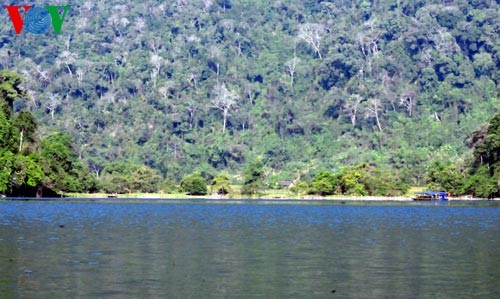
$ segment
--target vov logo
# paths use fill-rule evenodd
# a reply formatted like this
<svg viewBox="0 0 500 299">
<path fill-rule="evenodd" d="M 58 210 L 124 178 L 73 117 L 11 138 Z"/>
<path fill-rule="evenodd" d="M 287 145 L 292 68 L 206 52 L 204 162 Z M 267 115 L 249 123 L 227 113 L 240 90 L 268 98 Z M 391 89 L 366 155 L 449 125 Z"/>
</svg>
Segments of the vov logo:
<svg viewBox="0 0 500 299">
<path fill-rule="evenodd" d="M 56 34 L 60 34 L 63 23 L 70 6 L 69 5 L 63 6 L 46 6 L 42 7 L 25 5 L 26 6 L 5 6 L 10 16 L 16 34 L 21 34 L 24 26 L 28 32 L 35 34 L 42 34 L 46 32 L 52 23 L 53 30 Z M 21 7 L 24 13 L 24 19 L 21 15 Z"/>
</svg>

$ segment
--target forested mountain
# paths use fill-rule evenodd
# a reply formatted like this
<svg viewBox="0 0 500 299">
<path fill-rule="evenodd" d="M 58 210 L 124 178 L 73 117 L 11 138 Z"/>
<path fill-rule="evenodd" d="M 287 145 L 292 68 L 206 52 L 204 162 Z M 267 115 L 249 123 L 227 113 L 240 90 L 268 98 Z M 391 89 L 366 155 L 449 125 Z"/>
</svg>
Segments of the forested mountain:
<svg viewBox="0 0 500 299">
<path fill-rule="evenodd" d="M 324 1 L 196 0 L 154 1 L 99 0 L 72 2 L 59 35 L 51 29 L 40 35 L 26 31 L 16 34 L 6 9 L 1 12 L 0 33 L 0 68 L 16 71 L 26 78 L 27 99 L 17 99 L 14 104 L 15 112 L 27 108 L 38 118 L 42 136 L 54 131 L 67 131 L 75 139 L 77 152 L 99 176 L 107 163 L 120 161 L 136 165 L 144 164 L 179 182 L 183 175 L 197 171 L 207 178 L 225 171 L 241 182 L 244 166 L 252 161 L 261 160 L 266 176 L 280 178 L 311 177 L 322 170 L 336 170 L 344 166 L 366 163 L 391 171 L 410 184 L 423 184 L 426 170 L 435 160 L 464 164 L 472 155 L 466 139 L 500 111 L 499 90 L 500 70 L 500 21 L 498 1 L 490 0 L 344 0 Z M 51 0 L 42 4 L 65 5 L 65 1 Z"/>
</svg>

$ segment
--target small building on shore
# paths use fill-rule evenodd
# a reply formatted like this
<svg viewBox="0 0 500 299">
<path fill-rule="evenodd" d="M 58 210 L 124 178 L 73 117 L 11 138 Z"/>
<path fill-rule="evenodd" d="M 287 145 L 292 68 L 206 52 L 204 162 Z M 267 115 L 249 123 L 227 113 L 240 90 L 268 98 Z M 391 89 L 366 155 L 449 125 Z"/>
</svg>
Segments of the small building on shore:
<svg viewBox="0 0 500 299">
<path fill-rule="evenodd" d="M 282 188 L 291 188 L 295 186 L 296 185 L 294 180 L 281 180 L 279 183 L 279 187 Z"/>
</svg>

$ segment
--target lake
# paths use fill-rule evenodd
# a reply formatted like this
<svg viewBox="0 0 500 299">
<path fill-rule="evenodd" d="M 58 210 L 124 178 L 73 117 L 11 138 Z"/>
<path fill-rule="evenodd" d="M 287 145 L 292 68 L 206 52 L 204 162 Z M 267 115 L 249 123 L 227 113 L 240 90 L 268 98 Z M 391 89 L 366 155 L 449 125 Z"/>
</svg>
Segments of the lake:
<svg viewBox="0 0 500 299">
<path fill-rule="evenodd" d="M 155 200 L 148 201 L 100 200 L 71 200 L 67 201 L 0 201 L 0 298 L 500 298 L 500 208 L 498 203 L 469 204 L 465 203 L 368 203 L 264 201 Z"/>
</svg>

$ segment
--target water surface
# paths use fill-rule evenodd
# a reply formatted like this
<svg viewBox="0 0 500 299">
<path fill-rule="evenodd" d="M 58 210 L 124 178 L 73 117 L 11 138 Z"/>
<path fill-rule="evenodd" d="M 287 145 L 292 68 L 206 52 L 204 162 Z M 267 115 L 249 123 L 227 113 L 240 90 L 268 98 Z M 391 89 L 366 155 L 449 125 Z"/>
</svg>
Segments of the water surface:
<svg viewBox="0 0 500 299">
<path fill-rule="evenodd" d="M 185 200 L 181 201 L 156 201 L 128 203 L 123 201 L 0 202 L 0 298 L 295 298 L 500 298 L 500 208 L 496 206 L 453 206 L 423 204 L 359 205 L 318 203 L 262 202 L 221 203 Z"/>
</svg>

